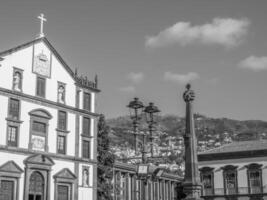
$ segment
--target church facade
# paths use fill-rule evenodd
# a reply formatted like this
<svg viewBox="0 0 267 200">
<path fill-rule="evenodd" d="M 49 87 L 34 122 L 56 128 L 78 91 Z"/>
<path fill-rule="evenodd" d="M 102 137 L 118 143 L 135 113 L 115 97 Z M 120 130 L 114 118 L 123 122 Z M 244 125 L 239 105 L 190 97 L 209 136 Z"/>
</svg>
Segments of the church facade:
<svg viewBox="0 0 267 200">
<path fill-rule="evenodd" d="M 44 36 L 37 39 L 0 53 L 0 125 L 1 129 L 0 136 L 0 200 L 75 200 L 96 199 L 97 176 L 96 153 L 96 127 L 98 115 L 95 110 L 95 99 L 98 92 L 97 85 L 97 78 L 93 81 L 89 81 L 86 77 L 80 76 L 67 65 L 48 40 Z"/>
</svg>

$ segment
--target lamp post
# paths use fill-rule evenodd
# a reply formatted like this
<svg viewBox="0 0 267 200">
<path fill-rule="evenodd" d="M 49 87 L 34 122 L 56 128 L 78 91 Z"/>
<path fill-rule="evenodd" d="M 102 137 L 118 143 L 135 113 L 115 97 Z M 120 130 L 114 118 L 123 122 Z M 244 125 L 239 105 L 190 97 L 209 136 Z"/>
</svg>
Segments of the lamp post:
<svg viewBox="0 0 267 200">
<path fill-rule="evenodd" d="M 137 137 L 138 133 L 137 132 L 138 124 L 142 117 L 142 112 L 144 107 L 142 102 L 136 97 L 135 96 L 134 100 L 130 101 L 128 105 L 126 106 L 128 107 L 130 112 L 130 116 L 133 121 L 134 134 L 135 146 L 135 154 L 137 154 Z"/>
<path fill-rule="evenodd" d="M 147 124 L 148 122 L 149 133 L 150 145 L 150 149 L 151 157 L 153 157 L 153 137 L 152 133 L 155 122 L 156 124 L 154 117 L 155 119 L 155 114 L 159 113 L 160 111 L 157 106 L 154 105 L 154 103 L 150 102 L 148 106 L 146 106 L 144 110 L 146 118 Z"/>
<path fill-rule="evenodd" d="M 130 102 L 127 106 L 129 108 L 130 112 L 130 116 L 133 121 L 134 134 L 135 140 L 135 154 L 137 154 L 137 142 L 138 128 L 139 122 L 142 118 L 142 112 L 144 111 L 149 130 L 151 146 L 151 157 L 153 157 L 153 140 L 152 133 L 155 122 L 156 123 L 154 118 L 156 113 L 160 112 L 158 108 L 152 103 L 148 103 L 150 104 L 144 108 L 143 104 L 138 98 L 134 98 L 134 100 Z M 154 175 L 149 175 L 149 164 L 147 164 L 146 153 L 146 147 L 145 143 L 146 133 L 142 134 L 142 162 L 138 164 L 137 169 L 137 175 L 143 183 L 142 191 L 143 199 L 145 200 L 147 196 L 147 180 L 151 177 L 159 178 L 162 174 L 164 170 L 157 170 L 157 173 Z"/>
</svg>

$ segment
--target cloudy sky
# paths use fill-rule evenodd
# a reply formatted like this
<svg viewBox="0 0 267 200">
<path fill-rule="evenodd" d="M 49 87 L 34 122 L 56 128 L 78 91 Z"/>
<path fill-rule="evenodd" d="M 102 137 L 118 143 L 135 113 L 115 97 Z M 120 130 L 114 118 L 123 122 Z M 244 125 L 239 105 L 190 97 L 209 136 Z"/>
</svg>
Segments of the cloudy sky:
<svg viewBox="0 0 267 200">
<path fill-rule="evenodd" d="M 91 80 L 98 73 L 101 92 L 98 97 L 98 111 L 109 117 L 114 117 L 127 114 L 126 104 L 134 97 L 138 97 L 146 104 L 152 100 L 164 114 L 171 114 L 184 115 L 184 103 L 182 99 L 185 84 L 190 81 L 196 93 L 195 111 L 211 117 L 225 117 L 237 119 L 258 119 L 267 120 L 267 27 L 266 23 L 267 13 L 267 0 L 261 0 L 99 0 L 11 0 L 1 2 L 0 11 L 0 51 L 4 50 L 35 38 L 39 31 L 39 23 L 36 17 L 42 12 L 48 18 L 44 28 L 46 36 L 66 61 L 73 68 L 78 67 L 80 73 L 86 73 Z"/>
</svg>

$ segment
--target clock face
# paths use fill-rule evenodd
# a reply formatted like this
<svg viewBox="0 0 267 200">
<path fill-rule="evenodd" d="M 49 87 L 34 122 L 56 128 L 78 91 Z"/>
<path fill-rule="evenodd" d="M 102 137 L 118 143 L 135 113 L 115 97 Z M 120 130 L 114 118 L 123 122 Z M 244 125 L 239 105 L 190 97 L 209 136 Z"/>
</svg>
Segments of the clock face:
<svg viewBox="0 0 267 200">
<path fill-rule="evenodd" d="M 45 54 L 41 53 L 34 57 L 33 69 L 33 73 L 34 72 L 38 74 L 46 77 L 50 77 L 50 72 L 51 68 L 50 66 L 50 62 Z"/>
</svg>

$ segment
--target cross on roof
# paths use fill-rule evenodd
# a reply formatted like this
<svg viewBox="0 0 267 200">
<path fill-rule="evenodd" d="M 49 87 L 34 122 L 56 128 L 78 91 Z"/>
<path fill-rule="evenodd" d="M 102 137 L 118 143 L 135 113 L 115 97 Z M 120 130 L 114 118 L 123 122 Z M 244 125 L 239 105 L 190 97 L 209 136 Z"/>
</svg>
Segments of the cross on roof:
<svg viewBox="0 0 267 200">
<path fill-rule="evenodd" d="M 38 19 L 40 19 L 40 32 L 39 37 L 44 37 L 43 29 L 43 25 L 45 21 L 48 21 L 46 20 L 48 19 L 44 18 L 44 14 L 42 12 L 39 17 L 38 15 Z"/>
</svg>

